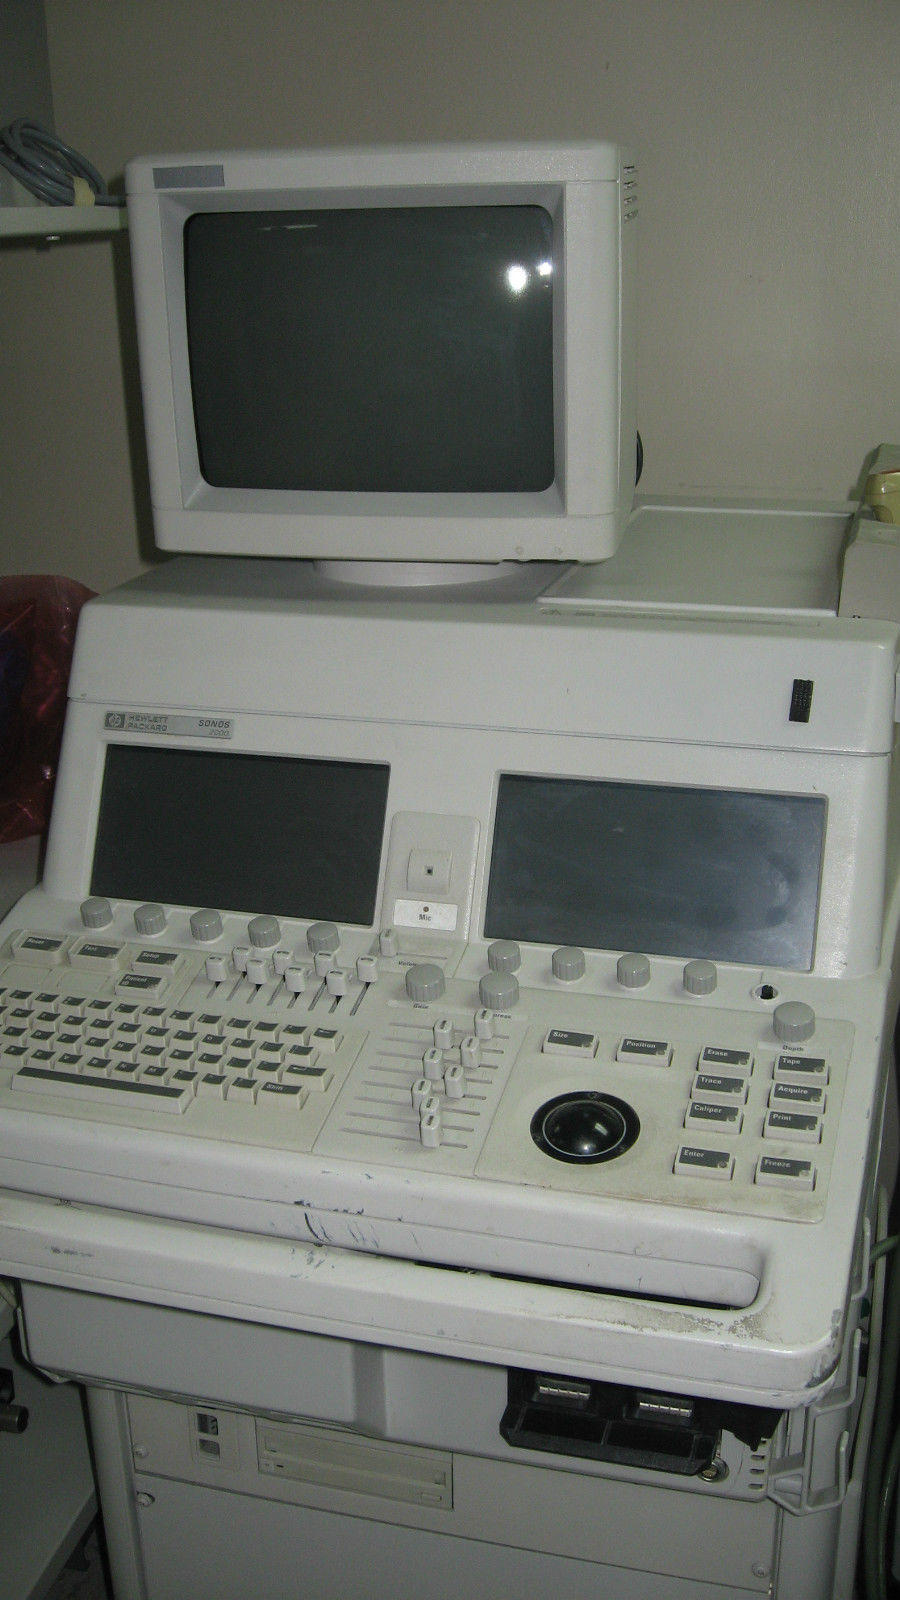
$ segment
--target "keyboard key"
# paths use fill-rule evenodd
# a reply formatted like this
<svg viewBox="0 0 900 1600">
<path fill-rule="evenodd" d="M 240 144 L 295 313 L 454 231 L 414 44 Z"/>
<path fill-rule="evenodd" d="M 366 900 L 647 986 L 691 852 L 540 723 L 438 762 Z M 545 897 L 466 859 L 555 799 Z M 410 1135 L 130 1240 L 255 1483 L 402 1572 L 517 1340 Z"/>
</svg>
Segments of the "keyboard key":
<svg viewBox="0 0 900 1600">
<path fill-rule="evenodd" d="M 113 1078 L 98 1077 L 86 1072 L 80 1074 L 43 1069 L 27 1063 L 13 1075 L 12 1089 L 91 1102 L 96 1105 L 120 1106 L 135 1109 L 182 1113 L 192 1097 L 179 1086 L 126 1081 Z"/>
<path fill-rule="evenodd" d="M 733 1174 L 734 1158 L 730 1151 L 721 1149 L 710 1149 L 682 1144 L 677 1153 L 674 1165 L 674 1171 L 676 1175 L 707 1178 L 719 1180 L 730 1180 Z"/>
</svg>

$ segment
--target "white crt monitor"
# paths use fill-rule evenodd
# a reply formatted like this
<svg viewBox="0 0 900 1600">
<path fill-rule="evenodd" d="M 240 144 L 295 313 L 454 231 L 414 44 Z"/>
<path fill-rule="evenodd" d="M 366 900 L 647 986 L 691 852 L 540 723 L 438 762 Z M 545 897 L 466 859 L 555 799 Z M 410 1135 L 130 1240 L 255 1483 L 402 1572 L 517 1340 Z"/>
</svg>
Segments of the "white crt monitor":
<svg viewBox="0 0 900 1600">
<path fill-rule="evenodd" d="M 144 158 L 130 162 L 126 174 L 142 382 L 156 537 L 162 549 L 209 553 L 401 562 L 596 561 L 613 553 L 632 504 L 636 460 L 633 303 L 636 172 L 628 153 L 609 143 L 353 148 Z"/>
</svg>

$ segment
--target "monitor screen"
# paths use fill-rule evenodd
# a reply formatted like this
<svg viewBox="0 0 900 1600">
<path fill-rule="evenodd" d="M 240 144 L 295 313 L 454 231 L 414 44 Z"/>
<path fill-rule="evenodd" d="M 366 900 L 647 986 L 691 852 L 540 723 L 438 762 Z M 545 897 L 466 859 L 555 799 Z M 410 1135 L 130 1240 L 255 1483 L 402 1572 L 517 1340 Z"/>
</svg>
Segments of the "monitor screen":
<svg viewBox="0 0 900 1600">
<path fill-rule="evenodd" d="M 288 490 L 537 492 L 549 488 L 554 478 L 552 299 L 552 219 L 538 206 L 439 207 L 204 213 L 191 216 L 184 229 L 187 328 L 200 471 L 208 484 L 227 488 Z"/>
<path fill-rule="evenodd" d="M 488 937 L 805 969 L 812 967 L 826 814 L 824 797 L 506 774 L 499 783 L 484 931 Z"/>
<path fill-rule="evenodd" d="M 145 422 L 156 538 L 164 550 L 396 563 L 597 560 L 614 552 L 632 505 L 635 479 L 635 168 L 627 153 L 612 144 L 371 147 L 148 158 L 129 163 L 126 180 Z"/>
<path fill-rule="evenodd" d="M 374 919 L 390 767 L 381 764 L 289 758 L 247 753 L 111 744 L 106 749 L 90 893 L 120 899 L 271 913 L 286 917 L 370 925 Z"/>
</svg>

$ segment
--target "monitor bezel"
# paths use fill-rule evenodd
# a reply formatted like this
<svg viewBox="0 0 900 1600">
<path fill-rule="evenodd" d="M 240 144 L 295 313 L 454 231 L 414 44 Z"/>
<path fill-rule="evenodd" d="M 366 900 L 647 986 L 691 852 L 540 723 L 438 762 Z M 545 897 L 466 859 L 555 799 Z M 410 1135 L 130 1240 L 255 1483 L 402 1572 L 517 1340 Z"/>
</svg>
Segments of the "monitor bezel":
<svg viewBox="0 0 900 1600">
<path fill-rule="evenodd" d="M 577 145 L 401 147 L 146 158 L 128 164 L 126 175 L 146 432 L 156 538 L 160 548 L 205 553 L 397 561 L 599 560 L 615 551 L 633 499 L 635 455 L 634 352 L 634 227 L 625 175 L 635 170 L 626 152 L 610 144 Z M 198 211 L 536 203 L 549 212 L 554 227 L 554 483 L 536 493 L 360 493 L 212 488 L 200 474 L 191 395 L 182 242 L 184 222 Z"/>
</svg>

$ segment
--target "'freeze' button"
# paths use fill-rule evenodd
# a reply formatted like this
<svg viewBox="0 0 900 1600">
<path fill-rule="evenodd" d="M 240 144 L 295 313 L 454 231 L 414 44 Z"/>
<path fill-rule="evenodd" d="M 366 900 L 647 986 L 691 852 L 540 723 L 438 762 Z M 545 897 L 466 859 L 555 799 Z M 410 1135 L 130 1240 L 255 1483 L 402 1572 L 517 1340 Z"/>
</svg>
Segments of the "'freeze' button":
<svg viewBox="0 0 900 1600">
<path fill-rule="evenodd" d="M 757 1184 L 783 1188 L 811 1190 L 814 1186 L 816 1173 L 813 1163 L 807 1160 L 764 1155 L 760 1157 L 756 1169 L 755 1180 Z"/>
</svg>

